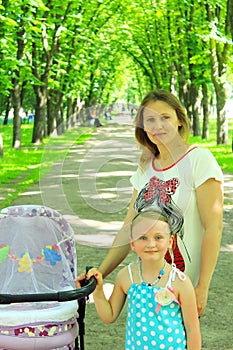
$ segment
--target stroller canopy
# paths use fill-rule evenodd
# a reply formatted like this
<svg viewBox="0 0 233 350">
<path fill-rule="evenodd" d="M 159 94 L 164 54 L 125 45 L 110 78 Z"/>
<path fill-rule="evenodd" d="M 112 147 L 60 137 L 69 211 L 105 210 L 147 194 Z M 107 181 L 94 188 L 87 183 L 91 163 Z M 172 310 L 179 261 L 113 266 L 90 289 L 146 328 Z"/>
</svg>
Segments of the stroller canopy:
<svg viewBox="0 0 233 350">
<path fill-rule="evenodd" d="M 19 294 L 51 293 L 57 291 L 69 290 L 75 288 L 76 265 L 76 255 L 73 231 L 61 214 L 54 210 L 43 206 L 18 206 L 14 207 L 8 207 L 0 212 L 0 271 L 1 275 L 0 284 L 0 293 Z"/>
</svg>

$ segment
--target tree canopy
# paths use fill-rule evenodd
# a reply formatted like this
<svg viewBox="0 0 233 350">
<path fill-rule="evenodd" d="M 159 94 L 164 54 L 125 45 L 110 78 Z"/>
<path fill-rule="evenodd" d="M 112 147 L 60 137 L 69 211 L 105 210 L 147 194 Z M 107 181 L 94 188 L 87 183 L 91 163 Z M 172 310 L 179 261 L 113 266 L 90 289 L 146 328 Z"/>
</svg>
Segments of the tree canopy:
<svg viewBox="0 0 233 350">
<path fill-rule="evenodd" d="M 20 111 L 35 111 L 32 143 L 40 143 L 46 135 L 52 134 L 55 130 L 59 133 L 74 125 L 76 116 L 83 109 L 98 105 L 108 105 L 115 102 L 120 98 L 128 102 L 137 104 L 145 93 L 154 88 L 165 88 L 175 93 L 181 100 L 185 106 L 189 115 L 194 135 L 200 135 L 200 116 L 203 120 L 202 137 L 208 137 L 208 121 L 211 105 L 216 104 L 215 114 L 217 127 L 216 140 L 218 144 L 228 143 L 227 99 L 232 97 L 233 5 L 233 0 L 192 0 L 188 1 L 168 0 L 62 0 L 2 0 L 0 6 L 0 71 L 1 77 L 0 114 L 5 116 L 6 125 L 10 108 L 14 109 L 12 147 L 20 148 Z"/>
</svg>

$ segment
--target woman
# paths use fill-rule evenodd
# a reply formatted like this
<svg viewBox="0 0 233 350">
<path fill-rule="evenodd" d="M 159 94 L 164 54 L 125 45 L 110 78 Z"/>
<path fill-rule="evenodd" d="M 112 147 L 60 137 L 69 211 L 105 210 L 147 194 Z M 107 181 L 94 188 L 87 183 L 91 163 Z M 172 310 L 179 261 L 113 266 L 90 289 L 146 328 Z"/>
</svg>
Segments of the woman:
<svg viewBox="0 0 233 350">
<path fill-rule="evenodd" d="M 112 247 L 99 268 L 105 278 L 127 255 L 130 249 L 129 240 L 129 225 L 136 213 L 150 206 L 158 207 L 168 212 L 172 210 L 174 215 L 182 213 L 184 221 L 183 230 L 179 236 L 173 250 L 175 264 L 189 276 L 195 288 L 199 315 L 202 315 L 206 305 L 208 296 L 208 291 L 217 260 L 221 240 L 223 203 L 223 178 L 221 170 L 211 152 L 205 149 L 188 144 L 189 124 L 184 108 L 174 95 L 164 90 L 151 91 L 143 100 L 136 116 L 135 125 L 135 136 L 142 149 L 142 154 L 139 167 L 131 179 L 134 190 L 124 225 L 117 235 Z"/>
</svg>

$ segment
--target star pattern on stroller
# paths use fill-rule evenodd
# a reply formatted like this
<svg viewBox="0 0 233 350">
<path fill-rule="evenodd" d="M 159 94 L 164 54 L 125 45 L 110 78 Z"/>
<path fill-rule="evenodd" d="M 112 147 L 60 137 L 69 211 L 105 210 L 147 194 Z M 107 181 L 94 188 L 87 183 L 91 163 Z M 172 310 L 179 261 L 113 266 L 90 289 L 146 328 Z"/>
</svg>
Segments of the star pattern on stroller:
<svg viewBox="0 0 233 350">
<path fill-rule="evenodd" d="M 18 261 L 19 265 L 18 270 L 18 272 L 26 272 L 30 273 L 32 270 L 31 268 L 33 263 L 40 263 L 44 260 L 49 261 L 52 266 L 56 265 L 56 263 L 62 259 L 60 254 L 59 253 L 59 247 L 55 244 L 52 246 L 48 246 L 48 245 L 42 249 L 40 257 L 33 258 L 33 257 L 30 253 L 26 252 L 23 253 L 18 257 L 10 252 L 10 248 L 8 245 L 2 244 L 0 246 L 0 265 L 4 259 L 8 258 L 13 261 Z"/>
</svg>

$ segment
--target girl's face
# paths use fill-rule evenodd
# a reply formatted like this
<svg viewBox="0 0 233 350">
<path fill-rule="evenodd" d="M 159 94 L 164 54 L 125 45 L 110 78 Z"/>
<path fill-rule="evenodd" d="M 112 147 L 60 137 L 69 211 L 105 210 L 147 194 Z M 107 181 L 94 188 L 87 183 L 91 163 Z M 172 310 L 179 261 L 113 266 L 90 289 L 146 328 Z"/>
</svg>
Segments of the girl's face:
<svg viewBox="0 0 233 350">
<path fill-rule="evenodd" d="M 142 217 L 144 218 L 139 218 L 133 223 L 132 230 L 132 234 L 131 249 L 135 251 L 142 260 L 157 261 L 163 259 L 168 249 L 172 247 L 172 239 L 169 226 L 166 222 L 159 220 L 155 220 L 150 218 Z"/>
<path fill-rule="evenodd" d="M 165 102 L 161 101 L 152 101 L 145 106 L 143 114 L 143 120 L 144 130 L 151 142 L 157 145 L 161 144 L 166 145 L 172 142 L 177 136 L 180 137 L 178 131 L 178 127 L 181 126 L 181 122 L 179 121 L 175 110 L 169 105 Z"/>
</svg>

